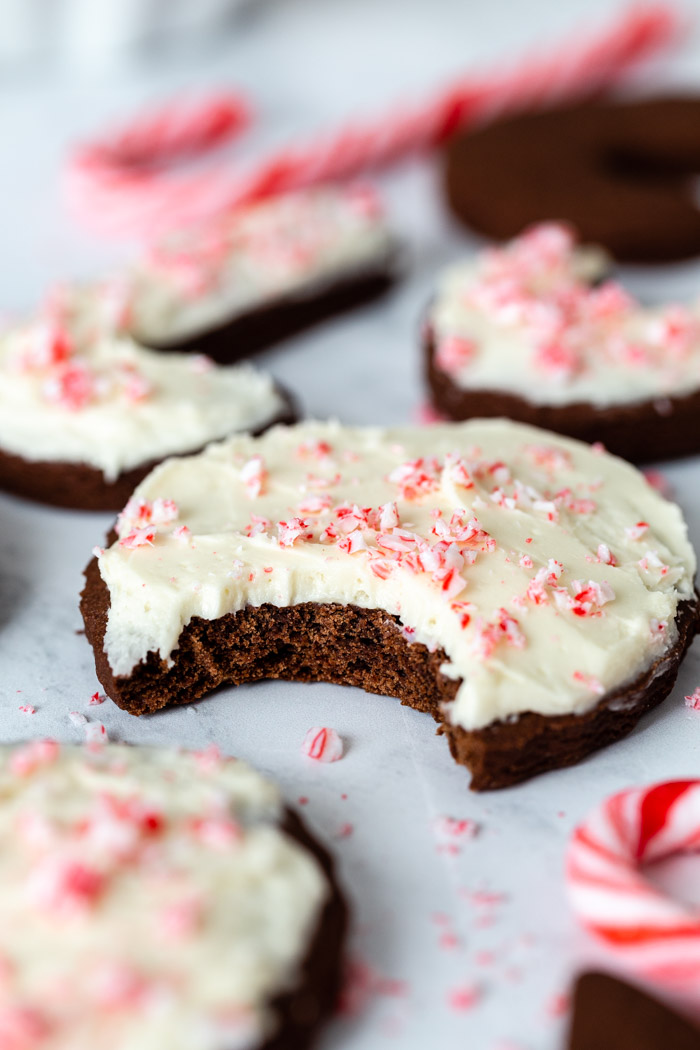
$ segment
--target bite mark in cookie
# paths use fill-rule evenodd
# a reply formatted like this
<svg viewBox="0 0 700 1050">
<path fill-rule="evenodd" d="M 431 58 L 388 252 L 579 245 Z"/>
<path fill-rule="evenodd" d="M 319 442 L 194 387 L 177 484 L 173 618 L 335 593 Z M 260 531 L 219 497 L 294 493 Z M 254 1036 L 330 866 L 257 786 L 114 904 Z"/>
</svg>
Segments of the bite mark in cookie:
<svg viewBox="0 0 700 1050">
<path fill-rule="evenodd" d="M 277 789 L 243 763 L 219 757 L 215 750 L 198 754 L 112 745 L 88 748 L 64 747 L 52 741 L 37 741 L 0 753 L 0 878 L 2 882 L 0 948 L 4 978 L 0 1030 L 12 1046 L 45 1045 L 57 1050 L 83 1050 L 105 1044 L 137 1050 L 167 1045 L 175 1050 L 212 1050 L 223 1045 L 251 1050 L 305 1049 L 329 1014 L 338 989 L 345 911 L 328 856 L 310 837 L 298 819 L 283 808 Z"/>
<path fill-rule="evenodd" d="M 700 309 L 678 304 L 652 308 L 642 306 L 618 282 L 603 280 L 607 258 L 598 250 L 580 247 L 569 229 L 553 223 L 534 227 L 501 248 L 484 250 L 475 260 L 451 268 L 444 275 L 428 312 L 424 334 L 427 378 L 435 407 L 451 419 L 505 415 L 592 442 L 600 441 L 612 451 L 635 461 L 660 459 L 699 451 L 700 441 Z"/>
<path fill-rule="evenodd" d="M 140 487 L 118 524 L 113 544 L 90 565 L 81 607 L 105 692 L 127 709 L 137 714 L 201 696 L 221 684 L 271 677 L 340 680 L 399 697 L 440 720 L 456 758 L 475 770 L 474 787 L 498 786 L 574 760 L 630 729 L 642 711 L 668 694 L 680 660 L 695 631 L 694 558 L 679 509 L 659 496 L 632 466 L 580 444 L 502 420 L 420 429 L 348 429 L 332 423 L 276 428 L 259 439 L 238 438 L 208 449 L 202 456 L 163 463 Z M 173 517 L 161 523 L 164 500 L 172 500 Z M 635 528 L 641 520 L 649 527 L 641 536 Z M 260 480 L 251 495 L 251 472 Z"/>
</svg>

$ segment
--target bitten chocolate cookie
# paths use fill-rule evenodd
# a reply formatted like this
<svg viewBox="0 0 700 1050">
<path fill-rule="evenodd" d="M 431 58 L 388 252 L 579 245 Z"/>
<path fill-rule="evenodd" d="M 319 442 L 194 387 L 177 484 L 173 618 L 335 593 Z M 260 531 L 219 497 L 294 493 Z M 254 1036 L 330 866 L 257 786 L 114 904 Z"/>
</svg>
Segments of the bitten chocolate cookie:
<svg viewBox="0 0 700 1050">
<path fill-rule="evenodd" d="M 246 357 L 331 316 L 380 296 L 392 285 L 398 273 L 398 247 L 387 227 L 377 195 L 367 187 L 327 187 L 276 198 L 232 213 L 206 225 L 176 233 L 155 247 L 129 277 L 127 328 L 137 341 L 154 349 L 197 351 L 223 363 Z"/>
<path fill-rule="evenodd" d="M 700 1030 L 669 1007 L 640 989 L 608 974 L 592 972 L 581 975 L 576 984 L 573 1003 L 573 1015 L 567 1050 L 661 1050 L 700 1050 Z"/>
<path fill-rule="evenodd" d="M 673 304 L 651 308 L 642 306 L 619 283 L 603 279 L 608 263 L 602 251 L 577 245 L 570 229 L 552 223 L 534 227 L 502 247 L 487 250 L 444 273 L 428 311 L 423 331 L 426 377 L 434 407 L 447 418 L 461 420 L 476 416 L 506 416 L 591 442 L 601 442 L 611 451 L 637 463 L 700 452 L 700 307 Z"/>
<path fill-rule="evenodd" d="M 693 177 L 700 172 L 700 97 L 662 97 L 630 102 L 602 101 L 509 117 L 453 139 L 448 148 L 445 175 L 447 197 L 454 214 L 468 226 L 500 241 L 514 236 L 528 224 L 556 219 L 572 222 L 584 240 L 604 245 L 620 262 L 662 262 L 700 255 L 700 210 L 695 199 Z"/>
<path fill-rule="evenodd" d="M 108 286 L 89 289 L 64 288 L 55 294 L 39 321 L 5 335 L 0 342 L 0 488 L 50 504 L 83 509 L 119 509 L 142 478 L 165 456 L 201 450 L 207 443 L 244 430 L 259 432 L 275 422 L 292 422 L 297 415 L 291 397 L 268 376 L 244 364 L 220 368 L 205 357 L 155 353 L 114 332 L 110 317 L 114 291 Z"/>
<path fill-rule="evenodd" d="M 53 741 L 36 741 L 17 748 L 0 748 L 0 947 L 3 963 L 3 1001 L 0 1013 L 0 1041 L 4 1047 L 50 1046 L 54 1050 L 91 1050 L 98 1046 L 129 1049 L 211 1050 L 215 1047 L 244 1047 L 253 1050 L 305 1050 L 331 1013 L 338 988 L 347 912 L 329 858 L 294 815 L 284 809 L 277 789 L 245 764 L 210 751 L 199 754 L 113 745 L 83 748 L 61 746 Z"/>
<path fill-rule="evenodd" d="M 196 457 L 167 460 L 144 481 L 120 517 L 111 544 L 88 565 L 81 609 L 100 681 L 110 697 L 135 715 L 199 698 L 219 686 L 270 678 L 335 681 L 391 695 L 436 717 L 456 759 L 470 768 L 475 789 L 506 786 L 548 769 L 570 764 L 630 731 L 642 713 L 665 698 L 696 629 L 695 559 L 681 514 L 624 461 L 543 431 L 502 420 L 384 431 L 318 423 L 272 429 L 259 439 L 235 438 Z"/>
</svg>

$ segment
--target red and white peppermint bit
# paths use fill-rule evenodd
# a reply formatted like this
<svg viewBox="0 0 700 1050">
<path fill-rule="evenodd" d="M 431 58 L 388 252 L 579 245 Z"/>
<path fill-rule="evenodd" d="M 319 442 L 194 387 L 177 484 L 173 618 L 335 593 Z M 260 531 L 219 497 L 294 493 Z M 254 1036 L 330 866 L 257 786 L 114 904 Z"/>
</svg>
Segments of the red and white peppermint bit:
<svg viewBox="0 0 700 1050">
<path fill-rule="evenodd" d="M 154 527 L 146 527 L 135 529 L 127 535 L 120 538 L 119 545 L 127 549 L 134 549 L 145 546 L 152 546 L 154 542 L 156 533 Z"/>
<path fill-rule="evenodd" d="M 566 877 L 569 897 L 578 921 L 624 964 L 648 978 L 697 988 L 700 977 L 700 915 L 696 908 L 668 896 L 645 877 L 644 866 L 680 853 L 695 852 L 700 848 L 700 780 L 679 780 L 624 791 L 609 798 L 576 829 L 567 852 Z"/>
<path fill-rule="evenodd" d="M 255 455 L 244 465 L 240 472 L 240 477 L 246 491 L 246 495 L 251 499 L 259 497 L 264 491 L 267 475 L 262 457 L 259 455 Z"/>
<path fill-rule="evenodd" d="M 338 761 L 343 756 L 343 743 L 342 739 L 335 729 L 327 727 L 314 727 L 307 731 L 302 744 L 302 750 L 305 755 L 314 760 L 327 763 Z"/>
<path fill-rule="evenodd" d="M 178 506 L 173 500 L 160 498 L 151 501 L 131 498 L 117 518 L 116 530 L 123 546 L 137 546 L 148 542 L 152 542 L 155 531 L 154 527 L 165 526 L 173 524 L 177 521 L 179 514 Z M 129 534 L 130 543 L 123 542 L 125 534 Z M 148 532 L 154 533 L 148 540 Z"/>
<path fill-rule="evenodd" d="M 700 687 L 697 687 L 693 692 L 693 693 L 684 697 L 685 705 L 691 709 L 700 711 Z"/>
<path fill-rule="evenodd" d="M 107 697 L 103 694 L 98 693 L 100 692 L 96 692 L 91 695 L 89 702 L 89 706 L 96 706 L 100 705 L 105 702 L 106 698 Z"/>
<path fill-rule="evenodd" d="M 459 986 L 450 990 L 447 997 L 448 1004 L 451 1009 L 456 1012 L 465 1012 L 474 1008 L 480 1003 L 483 994 L 481 989 L 478 985 L 467 982 Z"/>
<path fill-rule="evenodd" d="M 510 113 L 593 95 L 621 79 L 627 72 L 668 46 L 680 29 L 680 15 L 664 3 L 634 4 L 598 33 L 582 36 L 580 32 L 547 53 L 492 73 L 461 77 L 424 102 L 389 110 L 378 117 L 349 125 L 307 143 L 279 149 L 246 170 L 223 168 L 177 176 L 168 169 L 183 157 L 202 156 L 214 147 L 233 140 L 251 122 L 249 101 L 235 93 L 219 93 L 197 102 L 179 100 L 139 117 L 111 136 L 78 146 L 69 159 L 66 187 L 70 204 L 95 230 L 112 235 L 146 235 L 247 203 L 323 182 L 345 179 L 439 145 L 460 129 Z"/>
<path fill-rule="evenodd" d="M 18 710 L 22 713 L 29 715 L 35 715 L 36 711 L 35 707 L 29 704 L 23 704 L 19 706 Z"/>
</svg>

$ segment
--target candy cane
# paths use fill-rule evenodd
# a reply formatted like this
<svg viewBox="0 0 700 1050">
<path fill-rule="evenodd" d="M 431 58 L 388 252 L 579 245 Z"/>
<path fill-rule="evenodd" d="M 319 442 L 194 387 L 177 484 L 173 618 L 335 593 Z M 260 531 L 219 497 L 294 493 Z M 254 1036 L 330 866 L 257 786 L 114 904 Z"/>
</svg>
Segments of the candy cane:
<svg viewBox="0 0 700 1050">
<path fill-rule="evenodd" d="M 175 161 L 187 156 L 199 156 L 237 137 L 250 122 L 251 109 L 245 97 L 219 93 L 195 103 L 176 101 L 138 119 L 108 138 L 85 144 L 74 150 L 67 168 L 66 188 L 71 207 L 99 233 L 114 235 L 146 235 L 209 216 L 218 211 L 323 182 L 347 178 L 397 161 L 414 152 L 434 148 L 457 131 L 502 114 L 592 95 L 616 82 L 642 60 L 661 51 L 678 33 L 681 17 L 663 3 L 631 7 L 604 30 L 583 40 L 578 37 L 548 54 L 530 58 L 507 71 L 461 78 L 425 103 L 390 110 L 377 119 L 354 124 L 301 145 L 282 148 L 245 171 L 219 167 L 204 173 L 174 176 L 168 170 Z"/>
<path fill-rule="evenodd" d="M 700 911 L 666 895 L 644 877 L 644 865 L 676 854 L 700 850 L 700 780 L 684 780 L 663 783 L 641 789 L 628 790 L 611 797 L 576 829 L 568 850 L 566 875 L 570 900 L 578 921 L 624 963 L 646 977 L 683 984 L 700 981 Z"/>
</svg>

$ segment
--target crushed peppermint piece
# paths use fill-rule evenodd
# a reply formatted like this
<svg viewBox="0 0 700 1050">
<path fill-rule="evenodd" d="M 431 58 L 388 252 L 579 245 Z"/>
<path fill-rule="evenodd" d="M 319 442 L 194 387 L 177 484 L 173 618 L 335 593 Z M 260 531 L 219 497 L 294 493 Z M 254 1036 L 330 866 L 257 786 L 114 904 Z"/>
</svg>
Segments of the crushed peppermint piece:
<svg viewBox="0 0 700 1050">
<path fill-rule="evenodd" d="M 483 992 L 480 986 L 476 984 L 466 982 L 448 991 L 447 1000 L 450 1009 L 456 1012 L 467 1012 L 478 1006 L 483 996 Z"/>
<path fill-rule="evenodd" d="M 700 711 L 700 687 L 697 687 L 692 694 L 685 696 L 685 705 L 691 709 Z"/>
<path fill-rule="evenodd" d="M 23 704 L 19 706 L 18 710 L 22 713 L 29 715 L 34 715 L 36 712 L 36 708 L 29 704 Z"/>
<path fill-rule="evenodd" d="M 320 762 L 329 763 L 340 760 L 343 755 L 344 748 L 342 739 L 335 729 L 327 727 L 314 727 L 307 731 L 302 744 L 302 752 L 310 758 Z"/>
</svg>

